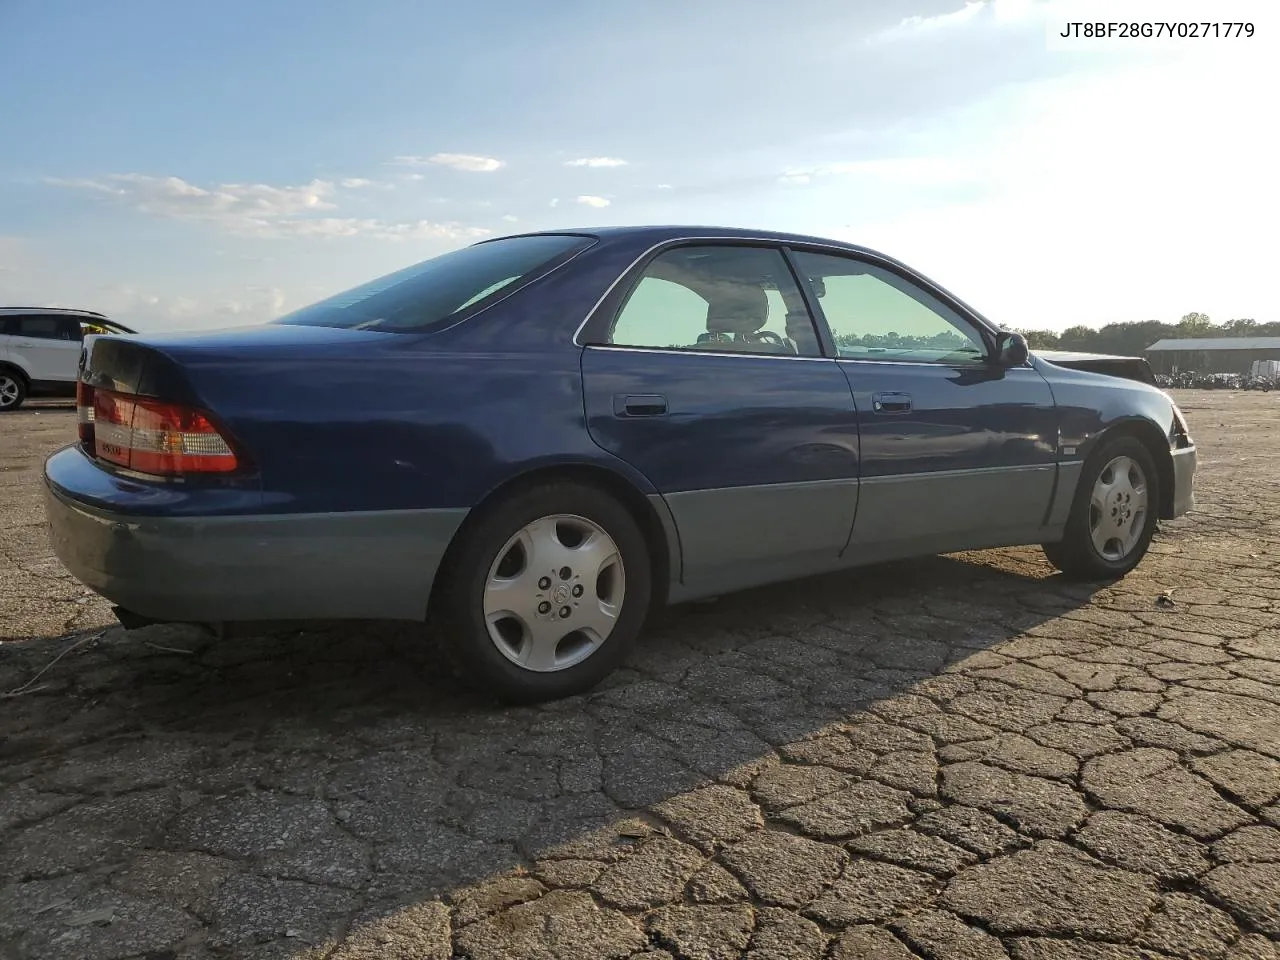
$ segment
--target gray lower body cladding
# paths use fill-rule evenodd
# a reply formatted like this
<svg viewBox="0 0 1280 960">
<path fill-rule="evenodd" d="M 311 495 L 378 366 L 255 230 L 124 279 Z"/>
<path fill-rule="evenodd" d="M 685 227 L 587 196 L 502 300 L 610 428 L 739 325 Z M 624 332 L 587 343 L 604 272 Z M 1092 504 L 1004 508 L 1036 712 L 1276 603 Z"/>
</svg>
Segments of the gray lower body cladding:
<svg viewBox="0 0 1280 960">
<path fill-rule="evenodd" d="M 77 502 L 46 483 L 45 500 L 55 554 L 76 578 L 123 609 L 148 619 L 203 623 L 256 620 L 347 619 L 388 619 L 421 620 L 425 617 L 433 579 L 447 547 L 468 512 L 464 509 L 189 518 L 131 516 L 105 512 Z"/>
</svg>

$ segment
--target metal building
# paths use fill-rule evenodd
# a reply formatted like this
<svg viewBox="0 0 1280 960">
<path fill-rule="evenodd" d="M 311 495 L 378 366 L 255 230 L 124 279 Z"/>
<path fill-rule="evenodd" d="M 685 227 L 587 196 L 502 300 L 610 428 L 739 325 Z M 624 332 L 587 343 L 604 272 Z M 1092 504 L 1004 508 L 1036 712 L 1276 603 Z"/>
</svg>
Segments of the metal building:
<svg viewBox="0 0 1280 960">
<path fill-rule="evenodd" d="M 1253 361 L 1263 359 L 1280 359 L 1280 337 L 1161 339 L 1147 348 L 1144 353 L 1156 374 L 1171 374 L 1180 372 L 1249 374 Z"/>
</svg>

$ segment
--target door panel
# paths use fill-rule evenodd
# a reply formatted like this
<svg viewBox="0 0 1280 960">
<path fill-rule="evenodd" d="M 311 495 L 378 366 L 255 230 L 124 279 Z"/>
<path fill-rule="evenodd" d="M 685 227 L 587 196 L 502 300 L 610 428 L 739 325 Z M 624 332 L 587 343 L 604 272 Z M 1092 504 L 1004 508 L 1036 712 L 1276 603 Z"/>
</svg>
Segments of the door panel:
<svg viewBox="0 0 1280 960">
<path fill-rule="evenodd" d="M 833 360 L 588 347 L 582 355 L 587 424 L 595 443 L 640 470 L 664 496 L 675 520 L 681 544 L 685 596 L 738 588 L 834 565 L 848 539 L 858 502 L 858 423 L 847 381 Z"/>
<path fill-rule="evenodd" d="M 1057 467 L 1057 419 L 1052 394 L 1046 381 L 1033 369 L 964 368 L 917 364 L 841 361 L 860 411 L 863 462 L 861 503 L 852 541 L 853 546 L 901 540 L 915 541 L 935 535 L 950 542 L 970 530 L 980 534 L 1036 529 L 1042 524 L 1052 496 Z M 875 410 L 873 396 L 889 392 L 910 396 L 908 410 Z"/>
<path fill-rule="evenodd" d="M 993 341 L 980 323 L 903 271 L 870 262 L 867 258 L 797 250 L 793 256 L 828 326 L 859 412 L 862 458 L 860 504 L 846 560 L 944 551 L 1026 540 L 1043 526 L 1057 476 L 1057 414 L 1050 386 L 1035 369 L 989 362 Z"/>
<path fill-rule="evenodd" d="M 681 583 L 672 585 L 672 600 L 725 591 L 833 567 L 848 539 L 857 506 L 858 422 L 847 380 L 832 358 L 825 358 L 800 283 L 779 246 L 750 242 L 695 242 L 674 245 L 655 254 L 633 275 L 625 301 L 582 355 L 587 425 L 596 443 L 642 472 L 665 498 L 678 532 L 682 559 Z"/>
<path fill-rule="evenodd" d="M 14 337 L 11 342 L 11 349 L 25 359 L 31 380 L 69 382 L 76 380 L 81 343 L 75 342 L 26 337 Z"/>
<path fill-rule="evenodd" d="M 82 344 L 79 321 L 73 317 L 46 315 L 8 317 L 7 328 L 13 330 L 14 335 L 9 338 L 9 348 L 12 355 L 21 358 L 29 376 L 34 381 L 49 381 L 72 382 L 77 378 L 79 356 Z"/>
</svg>

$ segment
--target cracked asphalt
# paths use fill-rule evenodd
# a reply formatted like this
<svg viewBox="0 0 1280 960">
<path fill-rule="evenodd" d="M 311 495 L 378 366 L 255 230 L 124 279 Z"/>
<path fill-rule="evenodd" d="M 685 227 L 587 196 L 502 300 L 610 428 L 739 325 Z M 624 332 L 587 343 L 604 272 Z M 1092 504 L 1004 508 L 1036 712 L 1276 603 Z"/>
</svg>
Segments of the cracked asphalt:
<svg viewBox="0 0 1280 960">
<path fill-rule="evenodd" d="M 39 502 L 39 460 L 73 435 L 73 413 L 39 404 L 0 418 L 0 637 L 0 743 L 0 956 L 46 960 L 258 958 L 473 958 L 760 960 L 1280 958 L 1280 394 L 1179 391 L 1201 453 L 1197 513 L 1164 525 L 1146 562 L 1119 584 L 1065 584 L 1032 548 L 932 558 L 766 589 L 667 614 L 615 678 L 589 696 L 534 708 L 496 709 L 459 688 L 415 629 L 356 625 L 216 642 L 191 629 L 155 626 L 126 635 L 50 555 Z"/>
</svg>

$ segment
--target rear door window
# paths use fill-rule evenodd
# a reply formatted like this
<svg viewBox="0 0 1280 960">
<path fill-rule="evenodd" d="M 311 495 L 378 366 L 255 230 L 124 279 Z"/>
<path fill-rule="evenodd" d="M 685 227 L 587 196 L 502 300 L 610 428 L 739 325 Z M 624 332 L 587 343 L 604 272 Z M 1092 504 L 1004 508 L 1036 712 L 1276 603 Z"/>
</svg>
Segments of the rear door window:
<svg viewBox="0 0 1280 960">
<path fill-rule="evenodd" d="M 38 339 L 46 339 L 51 340 L 66 339 L 65 333 L 66 329 L 61 317 L 51 316 L 30 316 L 17 318 L 14 335 Z"/>
</svg>

